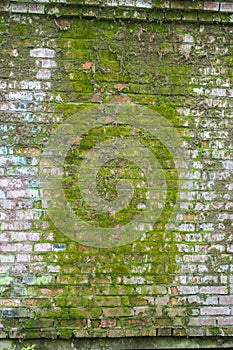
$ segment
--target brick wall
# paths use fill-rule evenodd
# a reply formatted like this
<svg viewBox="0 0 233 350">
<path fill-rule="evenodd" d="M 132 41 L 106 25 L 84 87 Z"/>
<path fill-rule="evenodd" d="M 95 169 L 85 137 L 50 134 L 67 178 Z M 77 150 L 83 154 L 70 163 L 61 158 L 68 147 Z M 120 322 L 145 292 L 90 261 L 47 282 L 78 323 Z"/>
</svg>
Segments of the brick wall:
<svg viewBox="0 0 233 350">
<path fill-rule="evenodd" d="M 233 169 L 232 150 L 232 39 L 233 5 L 231 1 L 81 1 L 51 0 L 25 1 L 5 1 L 0 4 L 1 60 L 0 94 L 1 98 L 0 192 L 1 243 L 0 250 L 0 338 L 75 338 L 149 336 L 233 336 L 232 219 L 232 173 Z M 142 105 L 165 117 L 183 139 L 188 151 L 191 167 L 181 193 L 177 193 L 177 175 L 170 156 L 158 151 L 168 184 L 168 197 L 165 210 L 151 231 L 129 244 L 112 248 L 96 248 L 80 244 L 59 231 L 46 213 L 38 174 L 40 156 L 54 130 L 75 113 L 112 101 L 118 103 Z M 69 179 L 73 185 L 72 171 L 78 158 L 74 151 L 80 146 L 84 155 L 93 145 L 93 134 L 89 133 L 72 147 L 65 168 L 70 175 Z M 181 198 L 179 218 L 172 230 L 167 230 L 168 220 L 177 195 Z M 144 144 L 155 150 L 158 145 L 152 136 L 146 137 L 132 129 L 138 139 L 142 137 Z M 81 214 L 105 227 L 108 223 L 85 208 Z M 66 193 L 68 200 L 80 203 L 79 197 L 73 199 L 72 187 L 67 185 Z M 128 168 L 128 174 L 133 171 L 132 164 L 114 165 L 123 172 Z M 99 142 L 105 131 L 95 131 L 94 136 Z M 127 136 L 128 131 L 122 127 L 121 132 Z M 109 135 L 115 135 L 109 127 Z"/>
</svg>

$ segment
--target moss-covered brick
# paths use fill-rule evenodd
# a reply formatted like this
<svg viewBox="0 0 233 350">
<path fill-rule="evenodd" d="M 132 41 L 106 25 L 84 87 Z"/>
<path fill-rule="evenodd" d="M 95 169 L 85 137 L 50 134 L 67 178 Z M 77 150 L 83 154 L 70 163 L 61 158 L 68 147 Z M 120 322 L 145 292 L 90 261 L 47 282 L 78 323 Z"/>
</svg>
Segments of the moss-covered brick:
<svg viewBox="0 0 233 350">
<path fill-rule="evenodd" d="M 85 308 L 82 307 L 78 308 L 70 308 L 69 310 L 69 314 L 71 319 L 90 319 L 94 318 L 95 319 L 100 317 L 101 315 L 101 309 L 98 307 L 93 307 Z"/>
</svg>

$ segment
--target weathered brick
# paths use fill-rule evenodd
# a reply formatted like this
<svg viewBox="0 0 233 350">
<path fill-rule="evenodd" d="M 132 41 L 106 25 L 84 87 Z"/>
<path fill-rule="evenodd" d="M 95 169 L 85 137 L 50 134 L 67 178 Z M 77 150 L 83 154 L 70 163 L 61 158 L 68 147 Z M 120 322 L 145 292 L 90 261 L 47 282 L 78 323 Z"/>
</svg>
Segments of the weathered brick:
<svg viewBox="0 0 233 350">
<path fill-rule="evenodd" d="M 207 1 L 205 2 L 204 3 L 204 10 L 218 11 L 220 6 L 219 3 L 220 2 Z"/>
<path fill-rule="evenodd" d="M 29 8 L 28 12 L 34 14 L 43 14 L 45 13 L 45 9 L 44 5 L 30 5 Z"/>
<path fill-rule="evenodd" d="M 233 317 L 228 317 L 224 316 L 226 317 L 219 317 L 217 318 L 218 324 L 218 325 L 223 326 L 227 325 L 232 326 L 233 322 Z"/>
<path fill-rule="evenodd" d="M 53 49 L 43 48 L 38 48 L 30 50 L 30 56 L 32 57 L 49 58 L 53 58 L 55 55 L 55 51 Z"/>
<path fill-rule="evenodd" d="M 125 336 L 125 330 L 123 329 L 109 329 L 108 333 L 108 337 L 113 338 L 117 338 L 121 337 L 120 338 Z"/>
<path fill-rule="evenodd" d="M 155 305 L 167 305 L 169 301 L 169 297 L 167 296 L 163 296 L 165 297 L 160 297 L 155 299 Z"/>
<path fill-rule="evenodd" d="M 233 4 L 231 3 L 230 3 L 225 2 L 221 3 L 220 7 L 220 11 L 223 12 L 233 12 Z"/>
<path fill-rule="evenodd" d="M 55 68 L 57 67 L 57 64 L 55 60 L 47 59 L 43 59 L 41 60 L 42 68 L 48 68 L 46 69 Z"/>
<path fill-rule="evenodd" d="M 200 293 L 205 294 L 226 294 L 228 293 L 227 288 L 228 287 L 222 286 L 214 286 L 216 287 L 212 286 L 214 287 L 201 287 L 200 289 Z"/>
<path fill-rule="evenodd" d="M 104 316 L 109 317 L 124 317 L 133 316 L 134 314 L 134 310 L 131 308 L 124 307 L 119 307 L 111 308 L 105 307 L 102 309 L 103 311 Z"/>
<path fill-rule="evenodd" d="M 204 307 L 200 308 L 200 314 L 203 315 L 229 315 L 230 313 L 230 308 L 228 307 L 214 307 L 210 306 L 208 307 Z"/>
<path fill-rule="evenodd" d="M 192 326 L 212 326 L 216 325 L 216 318 L 210 317 L 191 317 L 189 320 L 189 325 Z"/>
<path fill-rule="evenodd" d="M 160 336 L 171 336 L 172 332 L 172 329 L 170 328 L 162 328 L 157 330 L 157 335 Z"/>
<path fill-rule="evenodd" d="M 233 296 L 220 296 L 219 299 L 219 304 L 222 305 L 233 305 Z"/>
<path fill-rule="evenodd" d="M 38 71 L 36 75 L 37 80 L 38 79 L 45 80 L 49 80 L 51 76 L 51 72 L 47 69 L 42 69 Z"/>
<path fill-rule="evenodd" d="M 116 327 L 117 323 L 117 321 L 113 319 L 102 319 L 100 323 L 100 327 L 103 328 L 112 328 Z"/>
<path fill-rule="evenodd" d="M 20 299 L 13 299 L 15 298 L 9 299 L 1 299 L 0 297 L 0 307 L 17 307 L 21 305 L 21 303 Z"/>
<path fill-rule="evenodd" d="M 52 251 L 53 249 L 53 248 L 52 244 L 48 243 L 38 243 L 40 244 L 35 244 L 34 249 L 35 252 L 45 252 Z"/>
<path fill-rule="evenodd" d="M 11 10 L 12 12 L 21 13 L 27 13 L 28 11 L 27 4 L 12 4 L 11 6 Z"/>
</svg>

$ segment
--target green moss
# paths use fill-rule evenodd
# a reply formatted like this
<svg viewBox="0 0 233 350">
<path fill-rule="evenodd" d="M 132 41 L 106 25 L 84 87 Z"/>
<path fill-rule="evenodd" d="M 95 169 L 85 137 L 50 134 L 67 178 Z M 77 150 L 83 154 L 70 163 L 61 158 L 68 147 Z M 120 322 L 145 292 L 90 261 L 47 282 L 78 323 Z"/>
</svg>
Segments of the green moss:
<svg viewBox="0 0 233 350">
<path fill-rule="evenodd" d="M 115 53 L 109 52 L 109 50 L 101 50 L 98 56 L 99 60 L 100 67 L 103 69 L 110 69 L 110 71 L 119 71 L 120 65 L 120 64 Z M 97 66 L 98 68 L 98 65 Z"/>
<path fill-rule="evenodd" d="M 58 332 L 58 333 L 61 339 L 69 339 L 73 337 L 73 326 L 71 329 L 64 327 L 59 327 L 57 328 Z"/>
<path fill-rule="evenodd" d="M 170 57 L 166 50 L 171 50 L 165 41 L 169 26 L 156 24 L 145 25 L 145 30 L 141 33 L 137 24 L 115 22 L 88 20 L 73 20 L 69 30 L 59 32 L 61 36 L 60 42 L 61 56 L 58 62 L 59 78 L 54 92 L 50 95 L 54 97 L 59 93 L 63 100 L 62 102 L 51 102 L 49 107 L 54 116 L 60 116 L 63 121 L 73 114 L 91 106 L 94 93 L 104 100 L 113 100 L 113 94 L 120 98 L 126 94 L 135 102 L 151 106 L 153 110 L 165 117 L 174 126 L 179 127 L 183 125 L 185 120 L 179 117 L 176 110 L 183 102 L 179 96 L 174 96 L 173 102 L 168 84 L 183 85 L 182 92 L 192 69 L 188 64 L 176 64 L 177 53 L 171 52 Z M 122 305 L 128 306 L 129 302 L 128 295 L 139 295 L 136 291 L 137 285 L 127 285 L 123 278 L 145 278 L 145 285 L 150 283 L 155 295 L 158 290 L 154 287 L 172 283 L 178 268 L 176 262 L 177 248 L 174 242 L 173 233 L 166 232 L 165 226 L 173 210 L 178 194 L 178 173 L 175 167 L 172 156 L 165 145 L 148 133 L 139 130 L 135 138 L 152 151 L 162 166 L 168 189 L 165 207 L 158 221 L 150 232 L 131 244 L 109 249 L 97 249 L 83 246 L 60 233 L 47 217 L 42 217 L 38 224 L 49 223 L 48 227 L 41 226 L 42 238 L 41 242 L 49 242 L 48 236 L 53 232 L 54 242 L 66 243 L 66 250 L 43 254 L 43 259 L 49 263 L 55 263 L 61 267 L 60 273 L 49 287 L 62 289 L 62 297 L 54 297 L 56 305 L 55 314 L 50 310 L 35 315 L 44 318 L 95 319 L 102 316 L 102 310 L 97 304 L 92 308 L 90 295 L 123 295 Z M 128 126 L 114 127 L 110 125 L 93 129 L 81 137 L 78 145 L 73 145 L 67 155 L 64 166 L 68 173 L 64 178 L 63 186 L 67 199 L 78 215 L 93 225 L 107 227 L 128 222 L 142 211 L 136 208 L 139 203 L 145 202 L 145 194 L 148 188 L 145 176 L 133 162 L 120 160 L 110 162 L 99 170 L 97 184 L 100 195 L 107 200 L 115 199 L 117 194 L 116 187 L 119 180 L 127 179 L 136 190 L 130 205 L 114 217 L 94 210 L 82 198 L 79 187 L 77 169 L 87 152 L 100 142 L 116 137 L 131 137 L 132 128 Z M 92 61 L 95 68 L 84 71 L 82 64 L 86 61 Z M 126 90 L 115 89 L 115 84 L 128 83 Z M 61 327 L 58 331 L 65 337 L 71 336 L 69 331 Z M 41 294 L 38 288 L 30 287 L 30 293 Z M 144 299 L 139 296 L 133 303 L 144 303 Z M 157 34 L 160 38 L 158 53 L 156 41 Z M 161 51 L 165 59 L 158 57 Z M 143 293 L 147 296 L 146 288 Z"/>
<path fill-rule="evenodd" d="M 30 34 L 30 30 L 28 26 L 28 25 L 20 23 L 20 24 L 16 22 L 12 22 L 12 23 L 9 28 L 9 32 L 12 33 L 17 33 L 17 34 L 20 38 L 25 37 L 30 37 L 29 34 Z"/>
<path fill-rule="evenodd" d="M 132 272 L 131 271 L 130 267 L 126 265 L 121 264 L 117 263 L 119 264 L 114 264 L 112 269 L 112 273 L 119 276 L 119 275 L 130 276 Z"/>
<path fill-rule="evenodd" d="M 114 161 L 107 164 L 100 171 L 97 180 L 97 185 L 100 195 L 106 199 L 111 200 L 115 199 L 117 194 L 116 189 L 117 181 L 124 179 L 128 181 L 133 185 L 134 191 L 134 196 L 131 201 L 130 208 L 121 211 L 113 216 L 112 215 L 99 213 L 84 202 L 79 189 L 78 182 L 77 168 L 81 163 L 87 151 L 99 143 L 104 141 L 114 136 L 131 136 L 131 127 L 113 127 L 109 126 L 102 128 L 94 129 L 86 136 L 81 138 L 79 147 L 74 147 L 70 149 L 66 158 L 65 167 L 65 172 L 71 174 L 64 178 L 64 188 L 66 196 L 74 210 L 85 220 L 92 224 L 97 221 L 99 226 L 106 227 L 112 227 L 117 224 L 124 224 L 132 220 L 135 215 L 139 214 L 142 210 L 136 209 L 138 204 L 146 203 L 145 194 L 147 190 L 146 182 L 146 178 L 141 174 L 141 170 L 132 162 L 120 160 Z M 177 173 L 171 170 L 174 166 L 173 162 L 168 162 L 171 157 L 167 149 L 162 145 L 160 141 L 151 139 L 144 133 L 138 133 L 143 145 L 150 148 L 155 154 L 157 159 L 163 164 L 167 159 L 166 166 L 168 168 L 163 170 L 168 185 L 173 185 L 170 190 L 168 186 L 168 198 L 167 202 L 175 202 L 177 195 L 177 187 L 174 183 L 178 178 Z M 121 173 L 121 176 L 111 175 L 112 170 L 116 174 Z M 169 205 L 165 210 L 165 213 L 168 214 Z"/>
<path fill-rule="evenodd" d="M 94 39 L 97 37 L 98 33 L 98 24 L 96 20 L 88 20 L 90 21 L 80 19 L 79 20 L 75 20 L 71 21 L 71 24 L 69 30 L 67 31 L 62 32 L 62 38 L 70 38 L 89 39 Z"/>
<path fill-rule="evenodd" d="M 226 56 L 225 62 L 226 60 L 226 65 L 230 67 L 232 67 L 233 65 L 233 60 L 232 56 L 228 56 L 227 58 Z"/>
<path fill-rule="evenodd" d="M 102 37 L 108 39 L 112 38 L 117 35 L 117 33 L 120 27 L 120 23 L 118 21 L 112 22 L 114 21 L 100 21 L 97 25 L 97 29 L 99 37 Z M 133 30 L 134 27 L 135 29 L 135 25 L 130 26 L 130 30 Z"/>
<path fill-rule="evenodd" d="M 70 311 L 70 318 L 73 319 L 95 319 L 100 317 L 102 312 L 101 308 L 99 307 L 91 307 L 87 309 L 81 308 L 71 308 Z"/>
<path fill-rule="evenodd" d="M 3 33 L 7 31 L 8 27 L 6 23 L 0 23 L 0 32 L 1 32 Z"/>
</svg>

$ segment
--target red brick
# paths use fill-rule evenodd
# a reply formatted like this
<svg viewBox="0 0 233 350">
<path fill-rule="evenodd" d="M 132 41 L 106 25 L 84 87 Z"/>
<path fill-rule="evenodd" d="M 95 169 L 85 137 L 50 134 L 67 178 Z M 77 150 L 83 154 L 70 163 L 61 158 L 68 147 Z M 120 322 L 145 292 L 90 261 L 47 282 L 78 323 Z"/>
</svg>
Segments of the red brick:
<svg viewBox="0 0 233 350">
<path fill-rule="evenodd" d="M 40 289 L 41 294 L 46 295 L 54 295 L 63 294 L 64 290 L 62 288 L 54 289 L 49 289 L 44 288 Z"/>
<path fill-rule="evenodd" d="M 125 335 L 125 330 L 123 329 L 110 329 L 108 332 L 108 337 L 115 338 L 121 337 L 122 339 Z"/>
<path fill-rule="evenodd" d="M 223 12 L 233 12 L 233 3 L 221 3 L 220 11 Z"/>
<path fill-rule="evenodd" d="M 99 95 L 98 94 L 94 94 L 92 97 L 92 102 L 98 102 L 99 99 Z"/>
<path fill-rule="evenodd" d="M 218 325 L 228 325 L 232 326 L 233 324 L 233 317 L 218 317 Z"/>
<path fill-rule="evenodd" d="M 186 329 L 182 328 L 174 328 L 172 331 L 172 335 L 175 336 L 182 337 L 187 335 Z"/>
<path fill-rule="evenodd" d="M 185 7 L 184 2 L 182 1 L 171 1 L 171 5 L 170 3 L 171 8 L 178 9 L 184 9 Z"/>
<path fill-rule="evenodd" d="M 219 304 L 222 305 L 222 304 L 229 305 L 233 305 L 233 295 L 229 296 L 220 296 L 219 300 Z"/>
<path fill-rule="evenodd" d="M 88 61 L 82 64 L 82 68 L 85 70 L 90 70 L 93 66 L 93 62 L 90 62 Z"/>
<path fill-rule="evenodd" d="M 115 84 L 114 87 L 119 90 L 121 90 L 127 88 L 128 88 L 129 85 L 127 84 Z"/>
<path fill-rule="evenodd" d="M 228 292 L 227 287 L 223 286 L 214 286 L 212 287 L 201 287 L 200 289 L 200 293 L 207 294 L 227 294 Z"/>
<path fill-rule="evenodd" d="M 157 332 L 157 335 L 160 336 L 171 336 L 172 330 L 171 328 L 159 328 Z"/>
<path fill-rule="evenodd" d="M 206 1 L 208 2 L 204 2 L 204 10 L 217 11 L 219 10 L 219 2 Z"/>
<path fill-rule="evenodd" d="M 130 96 L 124 95 L 115 95 L 114 97 L 114 101 L 117 103 L 125 103 L 130 101 L 131 100 Z"/>
<path fill-rule="evenodd" d="M 132 328 L 130 329 L 126 329 L 125 334 L 126 337 L 137 337 L 141 336 L 141 329 L 138 328 L 134 329 L 136 328 Z"/>
<path fill-rule="evenodd" d="M 230 308 L 226 307 L 218 307 L 214 306 L 216 307 L 208 306 L 210 307 L 202 307 L 200 310 L 200 314 L 203 315 L 229 315 L 230 313 Z"/>
<path fill-rule="evenodd" d="M 179 289 L 175 286 L 172 286 L 171 289 L 172 294 L 179 295 L 177 294 L 181 294 L 180 293 Z"/>
<path fill-rule="evenodd" d="M 111 328 L 116 327 L 117 323 L 118 322 L 114 319 L 102 319 L 100 323 L 100 327 L 103 328 Z"/>
<path fill-rule="evenodd" d="M 189 326 L 212 326 L 216 325 L 216 318 L 210 317 L 193 317 L 189 319 Z"/>
</svg>

